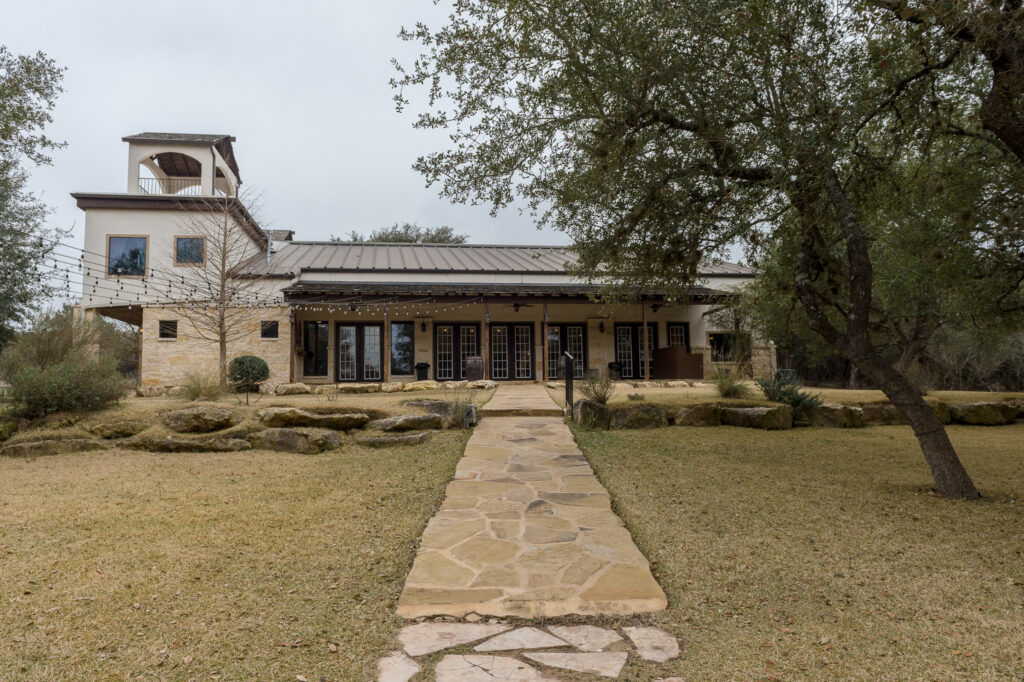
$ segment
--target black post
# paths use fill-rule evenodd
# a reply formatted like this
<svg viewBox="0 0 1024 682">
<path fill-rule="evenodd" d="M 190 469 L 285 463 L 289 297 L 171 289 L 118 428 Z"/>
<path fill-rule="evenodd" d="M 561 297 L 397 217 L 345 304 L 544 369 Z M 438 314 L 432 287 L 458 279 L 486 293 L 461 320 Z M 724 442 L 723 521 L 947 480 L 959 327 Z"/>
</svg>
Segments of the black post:
<svg viewBox="0 0 1024 682">
<path fill-rule="evenodd" d="M 573 418 L 573 396 L 574 358 L 569 352 L 564 351 L 563 363 L 565 374 L 565 396 L 569 417 Z"/>
</svg>

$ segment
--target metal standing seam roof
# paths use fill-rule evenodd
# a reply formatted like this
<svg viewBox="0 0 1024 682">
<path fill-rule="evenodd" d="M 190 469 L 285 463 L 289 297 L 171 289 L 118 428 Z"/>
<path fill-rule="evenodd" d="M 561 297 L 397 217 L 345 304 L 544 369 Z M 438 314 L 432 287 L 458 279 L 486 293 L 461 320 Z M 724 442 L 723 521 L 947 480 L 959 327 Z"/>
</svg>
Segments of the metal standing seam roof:
<svg viewBox="0 0 1024 682">
<path fill-rule="evenodd" d="M 569 264 L 575 262 L 575 256 L 568 247 L 554 246 L 385 243 L 313 241 L 290 241 L 281 243 L 269 262 L 255 263 L 250 274 L 283 277 L 296 276 L 301 272 L 416 271 L 423 272 L 453 272 L 564 274 Z M 749 267 L 724 262 L 702 266 L 701 274 L 709 276 L 753 276 L 756 272 Z"/>
</svg>

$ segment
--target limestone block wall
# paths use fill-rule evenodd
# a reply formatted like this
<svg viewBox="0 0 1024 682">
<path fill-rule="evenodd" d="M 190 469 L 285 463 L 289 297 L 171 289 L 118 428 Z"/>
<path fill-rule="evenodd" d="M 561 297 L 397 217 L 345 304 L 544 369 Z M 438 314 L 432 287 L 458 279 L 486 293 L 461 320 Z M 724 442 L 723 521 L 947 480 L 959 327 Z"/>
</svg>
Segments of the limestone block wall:
<svg viewBox="0 0 1024 682">
<path fill-rule="evenodd" d="M 148 307 L 143 309 L 140 386 L 181 386 L 190 372 L 205 371 L 216 372 L 218 363 L 218 344 L 201 338 L 186 315 L 180 310 L 158 307 Z M 243 355 L 255 355 L 265 360 L 270 370 L 269 383 L 288 383 L 292 342 L 288 307 L 275 308 L 244 310 L 248 318 L 241 327 L 244 336 L 228 343 L 228 359 Z M 158 331 L 160 320 L 178 320 L 177 339 L 160 339 Z M 278 339 L 262 339 L 260 332 L 262 321 L 278 321 Z"/>
</svg>

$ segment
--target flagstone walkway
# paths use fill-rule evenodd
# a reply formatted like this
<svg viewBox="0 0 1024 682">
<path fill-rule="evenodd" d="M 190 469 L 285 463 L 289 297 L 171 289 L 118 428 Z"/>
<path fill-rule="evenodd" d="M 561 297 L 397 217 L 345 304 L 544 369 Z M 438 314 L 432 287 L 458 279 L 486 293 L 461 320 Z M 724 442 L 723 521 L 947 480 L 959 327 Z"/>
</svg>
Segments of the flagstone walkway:
<svg viewBox="0 0 1024 682">
<path fill-rule="evenodd" d="M 429 522 L 397 608 L 399 616 L 410 619 L 436 615 L 462 616 L 473 613 L 490 616 L 549 617 L 569 614 L 620 615 L 657 611 L 666 608 L 666 598 L 628 532 L 611 509 L 609 495 L 597 480 L 560 416 L 496 416 L 492 414 L 526 415 L 551 414 L 553 404 L 542 384 L 500 386 L 471 437 L 438 513 Z"/>
</svg>

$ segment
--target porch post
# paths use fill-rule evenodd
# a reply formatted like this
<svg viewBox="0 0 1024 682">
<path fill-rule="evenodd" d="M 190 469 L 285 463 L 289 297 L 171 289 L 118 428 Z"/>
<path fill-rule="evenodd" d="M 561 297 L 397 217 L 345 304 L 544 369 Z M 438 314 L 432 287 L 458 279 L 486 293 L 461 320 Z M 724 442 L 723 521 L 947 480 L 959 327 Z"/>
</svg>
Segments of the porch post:
<svg viewBox="0 0 1024 682">
<path fill-rule="evenodd" d="M 543 305 L 542 344 L 542 373 L 541 382 L 547 382 L 549 378 L 549 373 L 548 362 L 549 364 L 548 331 L 549 318 L 548 311 L 548 303 L 545 301 Z"/>
<path fill-rule="evenodd" d="M 485 297 L 484 302 L 484 317 L 482 333 L 482 352 L 483 374 L 483 379 L 491 379 L 491 371 L 489 359 L 490 349 L 490 338 L 489 331 L 490 317 L 488 303 Z"/>
<path fill-rule="evenodd" d="M 382 338 L 383 345 L 382 370 L 381 372 L 382 382 L 386 383 L 390 381 L 391 334 L 390 333 L 390 321 L 389 306 L 385 304 L 384 312 L 383 339 Z"/>
<path fill-rule="evenodd" d="M 294 309 L 289 309 L 290 338 L 289 359 L 289 383 L 295 383 L 295 362 L 297 334 L 297 323 Z"/>
<path fill-rule="evenodd" d="M 649 334 L 647 318 L 647 307 L 641 299 L 642 321 L 642 330 L 643 328 L 642 341 L 643 373 L 645 381 L 650 381 L 650 353 Z"/>
</svg>

